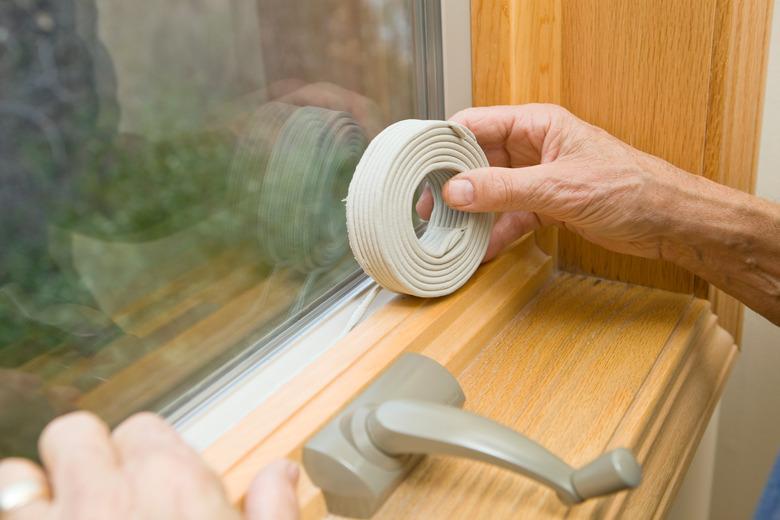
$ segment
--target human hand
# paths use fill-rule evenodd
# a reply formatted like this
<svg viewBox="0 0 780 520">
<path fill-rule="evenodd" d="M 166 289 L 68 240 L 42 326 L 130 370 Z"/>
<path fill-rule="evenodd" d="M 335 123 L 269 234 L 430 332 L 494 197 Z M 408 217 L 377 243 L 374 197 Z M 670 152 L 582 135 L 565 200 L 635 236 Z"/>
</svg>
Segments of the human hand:
<svg viewBox="0 0 780 520">
<path fill-rule="evenodd" d="M 47 426 L 40 437 L 39 450 L 45 469 L 25 459 L 6 459 L 0 462 L 0 493 L 3 505 L 13 487 L 28 482 L 39 484 L 45 492 L 41 496 L 8 511 L 0 511 L 4 520 L 45 519 L 57 520 L 82 519 L 238 519 L 243 516 L 229 503 L 219 480 L 205 465 L 194 450 L 184 443 L 174 430 L 160 418 L 152 414 L 142 413 L 129 418 L 112 432 L 97 417 L 85 412 L 76 412 L 56 419 Z M 271 519 L 275 520 L 298 519 L 298 508 L 295 489 L 299 468 L 289 461 L 278 461 L 261 472 L 252 484 L 245 500 L 245 519 L 250 520 Z"/>
<path fill-rule="evenodd" d="M 699 192 L 707 187 L 698 185 L 697 177 L 676 168 L 662 160 L 635 149 L 602 130 L 583 121 L 557 105 L 530 104 L 466 109 L 451 119 L 466 126 L 474 133 L 487 156 L 490 167 L 465 172 L 452 178 L 443 188 L 443 199 L 454 209 L 470 212 L 500 212 L 493 229 L 485 260 L 491 259 L 507 245 L 528 232 L 550 224 L 566 228 L 610 250 L 651 258 L 663 257 L 670 217 L 685 198 L 684 194 Z M 417 211 L 425 219 L 430 215 L 433 202 L 430 192 L 427 188 L 417 202 Z"/>
</svg>

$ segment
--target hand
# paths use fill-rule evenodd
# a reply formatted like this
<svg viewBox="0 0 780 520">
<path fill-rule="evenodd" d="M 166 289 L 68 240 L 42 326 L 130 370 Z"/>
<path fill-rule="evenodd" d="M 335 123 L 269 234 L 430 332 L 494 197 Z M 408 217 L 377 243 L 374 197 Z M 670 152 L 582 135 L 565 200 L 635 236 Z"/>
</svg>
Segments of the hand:
<svg viewBox="0 0 780 520">
<path fill-rule="evenodd" d="M 464 172 L 451 178 L 443 187 L 443 200 L 454 209 L 469 212 L 499 212 L 484 260 L 488 260 L 519 237 L 548 223 L 560 226 L 612 251 L 650 258 L 671 260 L 730 294 L 778 325 L 780 320 L 780 205 L 680 170 L 661 159 L 635 149 L 598 128 L 581 121 L 560 106 L 539 104 L 465 109 L 451 118 L 471 129 L 486 154 L 490 167 Z M 433 200 L 427 188 L 417 203 L 417 211 L 424 219 L 431 215 Z"/>
<path fill-rule="evenodd" d="M 454 209 L 470 212 L 502 212 L 495 224 L 485 259 L 489 260 L 517 238 L 544 225 L 553 224 L 570 230 L 610 250 L 651 258 L 663 257 L 669 218 L 684 198 L 683 191 L 696 192 L 701 189 L 695 176 L 677 169 L 664 161 L 635 149 L 600 129 L 582 121 L 558 105 L 529 105 L 474 108 L 461 111 L 451 119 L 471 129 L 487 156 L 490 167 L 465 172 L 452 178 L 443 189 L 444 200 Z M 432 195 L 426 189 L 417 204 L 417 212 L 427 219 L 432 209 Z"/>
<path fill-rule="evenodd" d="M 0 462 L 0 492 L 18 483 L 31 480 L 41 483 L 49 492 L 50 498 L 40 498 L 3 514 L 3 520 L 46 519 L 175 519 L 239 519 L 242 515 L 230 505 L 218 479 L 205 465 L 194 450 L 184 443 L 172 428 L 157 416 L 147 413 L 138 414 L 128 419 L 112 432 L 97 417 L 85 412 L 76 412 L 54 420 L 45 429 L 38 443 L 45 469 L 25 459 L 6 459 Z M 282 520 L 299 518 L 295 489 L 299 468 L 289 461 L 278 461 L 261 472 L 251 486 L 245 502 L 247 520 L 273 519 Z"/>
</svg>

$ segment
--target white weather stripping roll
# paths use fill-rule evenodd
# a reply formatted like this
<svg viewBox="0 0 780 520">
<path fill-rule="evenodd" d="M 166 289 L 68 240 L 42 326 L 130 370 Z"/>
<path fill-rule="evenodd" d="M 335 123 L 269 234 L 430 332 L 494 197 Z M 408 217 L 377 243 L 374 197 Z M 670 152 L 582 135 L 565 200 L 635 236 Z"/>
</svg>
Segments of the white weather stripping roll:
<svg viewBox="0 0 780 520">
<path fill-rule="evenodd" d="M 404 120 L 391 125 L 373 139 L 359 162 L 349 187 L 346 208 L 349 243 L 355 257 L 363 269 L 381 285 L 390 290 L 422 297 L 436 297 L 452 293 L 466 283 L 481 263 L 487 248 L 494 217 L 492 213 L 467 213 L 454 210 L 445 204 L 440 191 L 449 178 L 464 171 L 489 165 L 472 132 L 457 123 L 442 121 Z M 415 233 L 412 217 L 413 196 L 424 179 L 429 181 L 434 198 L 434 208 L 424 235 L 418 239 Z"/>
</svg>

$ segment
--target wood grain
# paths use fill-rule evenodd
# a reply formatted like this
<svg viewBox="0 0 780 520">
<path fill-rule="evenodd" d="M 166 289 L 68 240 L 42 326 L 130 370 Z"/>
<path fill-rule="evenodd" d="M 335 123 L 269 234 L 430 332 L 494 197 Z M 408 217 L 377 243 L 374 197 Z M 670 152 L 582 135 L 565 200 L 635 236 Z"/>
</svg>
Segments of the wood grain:
<svg viewBox="0 0 780 520">
<path fill-rule="evenodd" d="M 690 1 L 556 0 L 552 2 L 529 0 L 476 0 L 472 2 L 473 99 L 476 106 L 553 101 L 638 148 L 661 157 L 686 170 L 749 192 L 753 189 L 766 64 L 768 28 L 773 0 L 696 0 Z M 728 331 L 739 339 L 742 309 L 734 299 L 674 264 L 615 254 L 562 230 L 557 241 L 558 263 L 563 269 L 709 297 Z M 540 240 L 546 251 L 556 251 L 549 237 Z"/>
<path fill-rule="evenodd" d="M 472 95 L 475 106 L 537 102 L 559 102 L 561 93 L 561 0 L 472 0 Z"/>
<path fill-rule="evenodd" d="M 472 45 L 472 97 L 474 106 L 486 106 L 504 104 L 519 104 L 536 102 L 561 103 L 561 0 L 472 0 L 471 23 Z M 558 262 L 558 229 L 547 228 L 535 232 L 536 239 L 541 249 L 551 255 Z"/>
<path fill-rule="evenodd" d="M 205 451 L 206 461 L 221 475 L 231 500 L 239 502 L 258 469 L 281 455 L 300 460 L 302 444 L 404 351 L 417 351 L 440 361 L 459 378 L 467 396 L 467 408 L 507 424 L 543 443 L 574 465 L 582 464 L 610 447 L 625 446 L 633 448 L 645 466 L 645 484 L 637 490 L 569 509 L 562 506 L 552 492 L 524 478 L 480 463 L 444 458 L 430 458 L 423 462 L 390 498 L 378 517 L 483 518 L 583 516 L 615 516 L 631 510 L 632 518 L 661 514 L 668 506 L 724 382 L 736 349 L 729 335 L 718 327 L 706 301 L 688 295 L 567 273 L 551 274 L 551 261 L 528 235 L 509 251 L 481 269 L 460 292 L 432 301 L 402 296 L 366 321 Z M 298 491 L 306 519 L 326 516 L 322 495 L 304 473 Z"/>
<path fill-rule="evenodd" d="M 649 518 L 663 514 L 718 397 L 736 351 L 730 336 L 717 326 L 707 302 L 691 296 L 571 274 L 561 273 L 468 364 L 458 376 L 467 396 L 466 408 L 508 425 L 537 440 L 574 465 L 586 463 L 605 450 L 620 446 L 632 448 L 644 466 L 644 483 L 636 490 L 566 508 L 552 491 L 528 479 L 482 463 L 443 457 L 426 458 L 394 493 L 376 518 L 517 518 L 604 517 Z"/>
<path fill-rule="evenodd" d="M 578 116 L 602 128 L 635 147 L 663 158 L 689 172 L 701 174 L 702 168 L 708 108 L 711 52 L 715 18 L 715 3 L 709 0 L 644 2 L 638 1 L 568 0 L 564 2 L 562 38 L 562 104 Z M 616 254 L 589 243 L 568 231 L 559 234 L 560 261 L 562 268 L 682 292 L 693 293 L 693 275 L 669 263 Z"/>
<path fill-rule="evenodd" d="M 232 500 L 240 500 L 257 471 L 269 461 L 282 455 L 300 459 L 300 450 L 307 438 L 314 433 L 402 353 L 408 351 L 421 352 L 437 359 L 457 374 L 498 331 L 523 308 L 551 275 L 552 259 L 539 250 L 531 236 L 526 236 L 507 252 L 481 268 L 463 288 L 449 297 L 424 300 L 411 297 L 399 297 L 354 330 L 332 348 L 316 363 L 310 365 L 204 452 L 205 460 L 219 473 Z M 321 510 L 320 494 L 305 478 L 301 488 L 301 498 L 305 508 Z"/>
<path fill-rule="evenodd" d="M 584 2 L 567 0 L 545 1 L 477 0 L 472 3 L 472 47 L 473 97 L 475 106 L 537 102 L 561 103 L 579 116 L 603 127 L 637 147 L 664 157 L 683 168 L 700 172 L 707 107 L 709 60 L 701 60 L 702 55 L 709 56 L 715 7 L 704 2 L 631 2 L 588 0 Z M 558 235 L 557 251 L 560 266 L 565 269 L 684 292 L 693 292 L 693 275 L 673 265 L 608 252 L 570 233 L 562 232 Z"/>
</svg>

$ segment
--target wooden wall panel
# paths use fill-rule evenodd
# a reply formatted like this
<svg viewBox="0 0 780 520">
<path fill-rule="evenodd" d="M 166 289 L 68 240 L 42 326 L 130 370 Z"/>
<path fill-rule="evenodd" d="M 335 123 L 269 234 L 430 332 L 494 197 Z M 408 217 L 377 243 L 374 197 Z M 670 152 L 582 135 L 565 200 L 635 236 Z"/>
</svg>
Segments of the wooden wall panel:
<svg viewBox="0 0 780 520">
<path fill-rule="evenodd" d="M 473 98 L 475 106 L 537 102 L 560 103 L 561 69 L 560 55 L 561 51 L 561 0 L 472 0 L 472 54 Z"/>
<path fill-rule="evenodd" d="M 716 5 L 712 0 L 677 1 L 565 0 L 562 21 L 562 104 L 578 116 L 606 130 L 635 147 L 663 158 L 692 173 L 702 173 L 707 120 L 712 41 L 715 23 Z M 653 261 L 609 252 L 570 233 L 564 231 L 558 236 L 561 268 L 682 292 L 693 292 L 693 275 L 667 262 Z"/>
<path fill-rule="evenodd" d="M 766 45 L 772 0 L 653 0 L 554 0 L 472 0 L 473 99 L 476 106 L 536 102 L 558 102 L 582 118 L 605 129 L 639 149 L 655 154 L 686 170 L 749 192 L 753 190 L 766 58 Z M 557 244 L 559 266 L 566 270 L 709 297 L 728 331 L 739 339 L 742 310 L 740 303 L 674 264 L 612 253 L 569 232 L 560 231 Z"/>
</svg>

